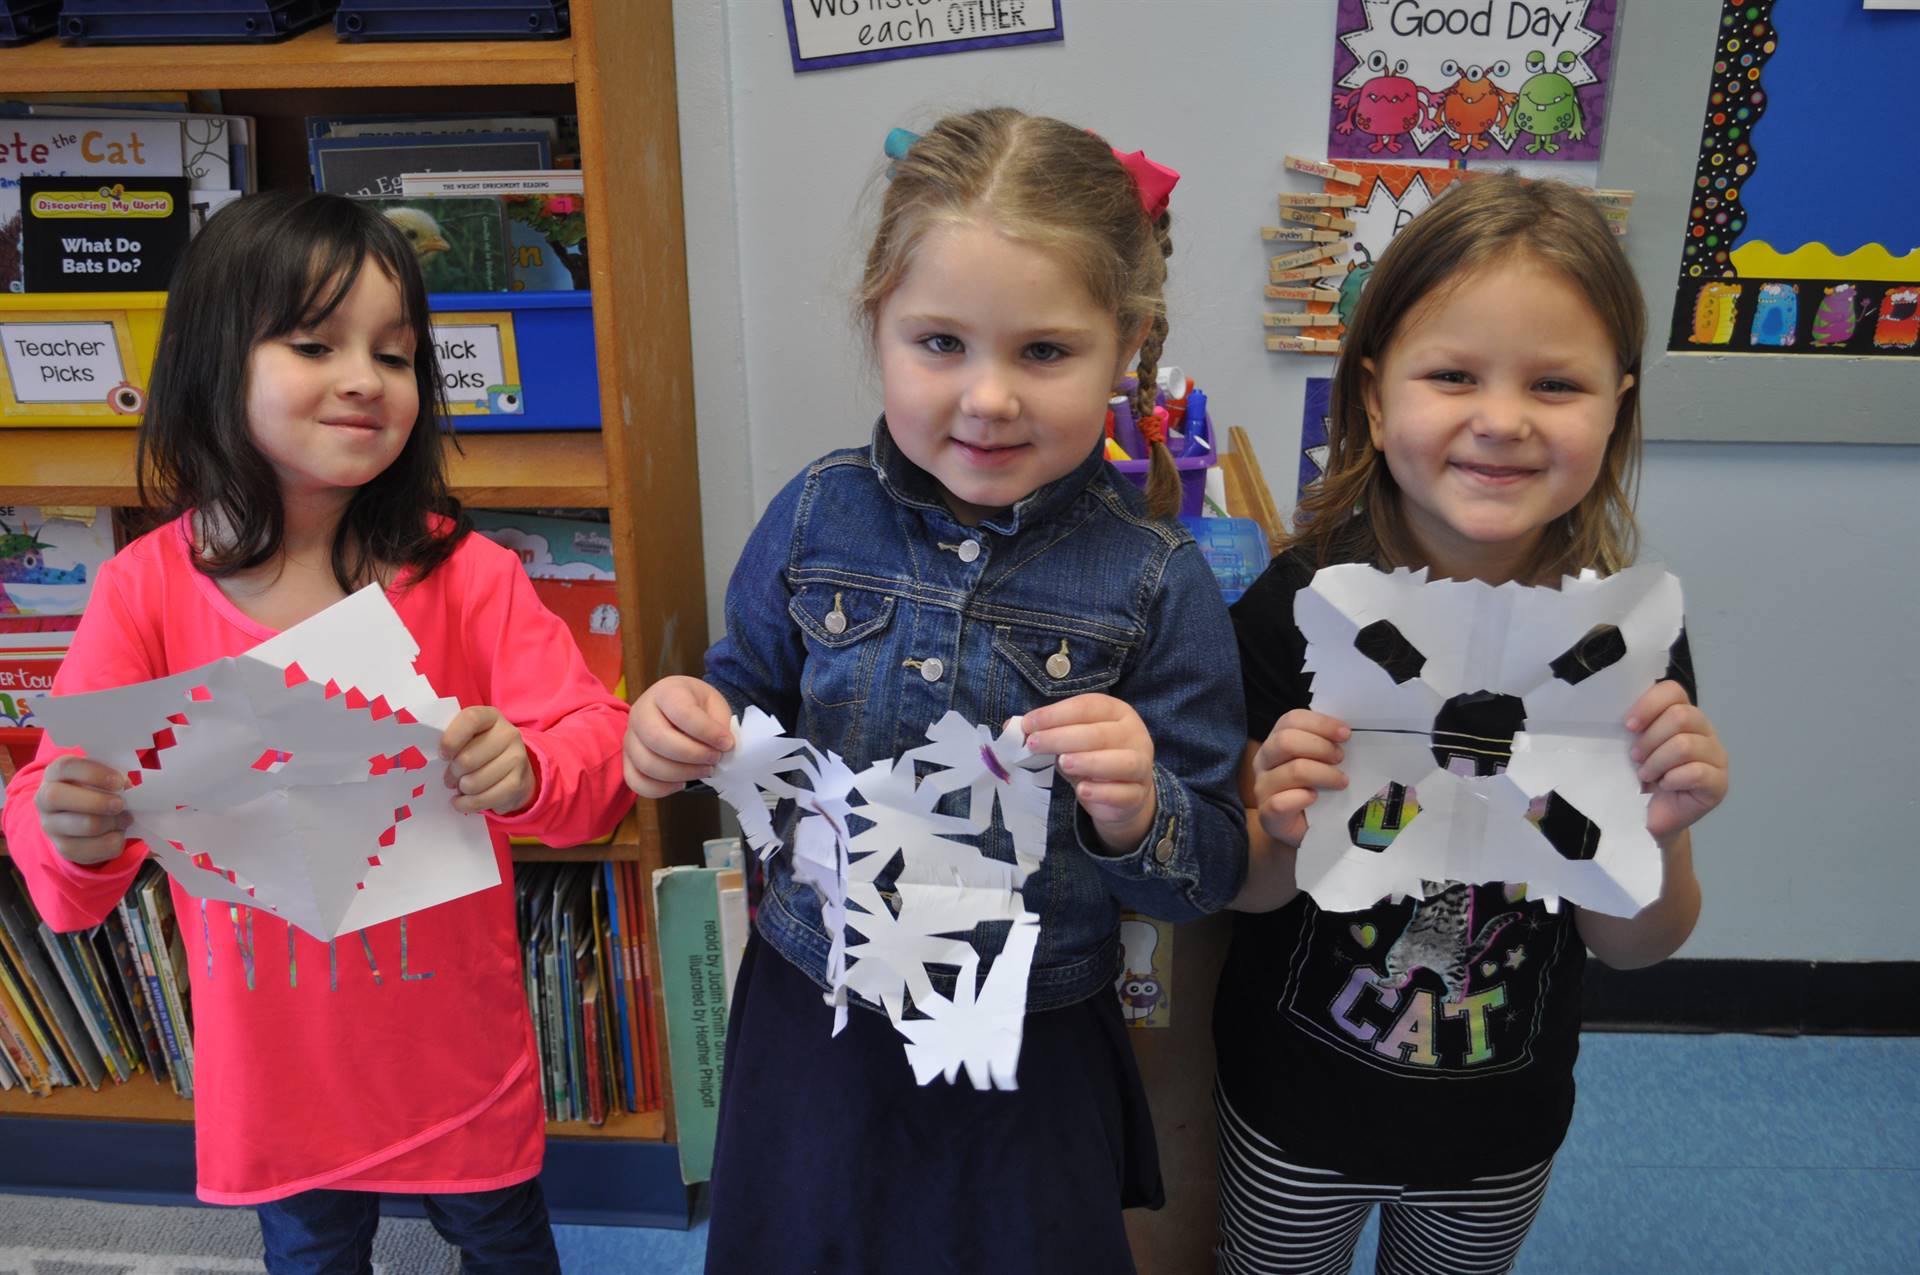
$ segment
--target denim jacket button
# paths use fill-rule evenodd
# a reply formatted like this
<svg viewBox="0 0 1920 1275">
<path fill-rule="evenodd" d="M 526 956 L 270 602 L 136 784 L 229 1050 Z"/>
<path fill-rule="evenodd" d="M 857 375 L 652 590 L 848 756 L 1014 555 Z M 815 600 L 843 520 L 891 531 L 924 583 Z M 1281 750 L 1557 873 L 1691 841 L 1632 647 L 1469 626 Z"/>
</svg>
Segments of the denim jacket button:
<svg viewBox="0 0 1920 1275">
<path fill-rule="evenodd" d="M 838 635 L 844 632 L 847 626 L 847 620 L 844 612 L 835 609 L 824 617 L 824 626 L 830 634 Z"/>
<path fill-rule="evenodd" d="M 939 681 L 944 671 L 944 666 L 941 660 L 936 657 L 927 659 L 920 664 L 920 673 L 924 680 L 930 683 Z"/>
<path fill-rule="evenodd" d="M 1156 861 L 1164 865 L 1171 861 L 1174 853 L 1173 837 L 1169 834 L 1164 836 L 1159 840 L 1154 849 L 1154 857 Z"/>
<path fill-rule="evenodd" d="M 977 560 L 980 555 L 981 547 L 976 540 L 969 539 L 960 544 L 957 551 L 958 558 L 964 563 L 971 563 Z"/>
<path fill-rule="evenodd" d="M 1068 654 L 1067 643 L 1063 640 L 1059 651 L 1050 656 L 1045 663 L 1046 672 L 1052 679 L 1059 680 L 1066 678 L 1072 671 L 1072 661 Z"/>
</svg>

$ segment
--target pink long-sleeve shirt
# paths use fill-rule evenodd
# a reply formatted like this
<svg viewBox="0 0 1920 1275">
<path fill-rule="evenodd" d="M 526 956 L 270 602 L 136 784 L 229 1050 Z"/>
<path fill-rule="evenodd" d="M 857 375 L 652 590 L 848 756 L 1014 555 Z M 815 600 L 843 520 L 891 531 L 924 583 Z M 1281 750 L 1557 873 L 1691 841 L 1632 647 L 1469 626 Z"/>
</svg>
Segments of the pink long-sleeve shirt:
<svg viewBox="0 0 1920 1275">
<path fill-rule="evenodd" d="M 534 802 L 511 818 L 488 817 L 502 885 L 322 943 L 263 910 L 199 901 L 172 887 L 191 977 L 199 1198 L 212 1203 L 253 1204 L 316 1188 L 427 1193 L 472 1192 L 513 1185 L 539 1173 L 545 1147 L 537 1047 L 524 995 L 508 835 L 531 835 L 556 845 L 580 844 L 609 832 L 632 803 L 619 767 L 626 707 L 590 674 L 566 626 L 542 606 L 512 552 L 469 534 L 444 564 L 418 583 L 404 580 L 388 596 L 421 649 L 417 666 L 443 696 L 497 708 L 522 731 L 537 776 Z M 53 689 L 56 695 L 99 690 L 169 675 L 248 650 L 276 632 L 248 617 L 194 566 L 186 518 L 144 535 L 104 565 Z M 147 854 L 141 841 L 104 865 L 78 866 L 57 854 L 41 829 L 34 798 L 46 765 L 63 752 L 48 741 L 8 787 L 3 823 L 8 845 L 47 924 L 61 932 L 96 925 L 114 908 Z"/>
</svg>

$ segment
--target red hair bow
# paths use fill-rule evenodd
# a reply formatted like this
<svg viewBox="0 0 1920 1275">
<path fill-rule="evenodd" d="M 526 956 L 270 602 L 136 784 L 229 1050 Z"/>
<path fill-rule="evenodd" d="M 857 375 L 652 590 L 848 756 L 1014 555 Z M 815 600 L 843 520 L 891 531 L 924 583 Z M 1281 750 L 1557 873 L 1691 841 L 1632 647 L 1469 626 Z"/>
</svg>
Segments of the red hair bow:
<svg viewBox="0 0 1920 1275">
<path fill-rule="evenodd" d="M 1169 198 L 1180 177 L 1178 172 L 1148 159 L 1141 150 L 1125 154 L 1114 147 L 1113 153 L 1133 178 L 1143 210 L 1149 220 L 1156 221 L 1167 209 Z"/>
</svg>

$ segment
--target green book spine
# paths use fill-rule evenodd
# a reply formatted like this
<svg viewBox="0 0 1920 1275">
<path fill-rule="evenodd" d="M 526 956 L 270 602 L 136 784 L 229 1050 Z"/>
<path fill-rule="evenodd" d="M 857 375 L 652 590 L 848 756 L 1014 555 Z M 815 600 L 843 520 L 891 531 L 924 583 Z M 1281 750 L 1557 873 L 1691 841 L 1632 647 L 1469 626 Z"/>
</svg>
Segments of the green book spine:
<svg viewBox="0 0 1920 1275">
<path fill-rule="evenodd" d="M 727 1012 L 725 960 L 716 884 L 717 869 L 677 867 L 656 870 L 653 879 L 670 1072 L 683 1180 L 689 1185 L 711 1177 L 717 1120 L 722 1084 Z"/>
</svg>

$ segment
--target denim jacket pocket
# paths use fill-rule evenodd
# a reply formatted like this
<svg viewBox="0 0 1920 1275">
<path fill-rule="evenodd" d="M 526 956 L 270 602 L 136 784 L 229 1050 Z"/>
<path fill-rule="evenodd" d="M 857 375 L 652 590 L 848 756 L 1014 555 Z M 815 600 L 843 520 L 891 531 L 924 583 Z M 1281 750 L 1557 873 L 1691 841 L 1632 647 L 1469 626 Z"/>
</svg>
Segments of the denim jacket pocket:
<svg viewBox="0 0 1920 1275">
<path fill-rule="evenodd" d="M 883 642 L 879 640 L 893 618 L 896 599 L 889 595 L 820 584 L 803 585 L 791 598 L 788 609 L 791 618 L 806 635 L 809 649 L 802 683 L 809 700 L 822 707 L 842 707 L 863 703 L 869 694 L 876 657 Z"/>
<path fill-rule="evenodd" d="M 993 645 L 997 665 L 995 679 L 999 684 L 998 706 L 1003 717 L 1025 711 L 1051 701 L 1108 689 L 1119 680 L 1130 647 L 1074 633 L 1065 633 L 1045 627 L 1002 625 L 995 627 Z M 1010 667 L 1018 676 L 1007 676 L 1001 669 Z"/>
</svg>

